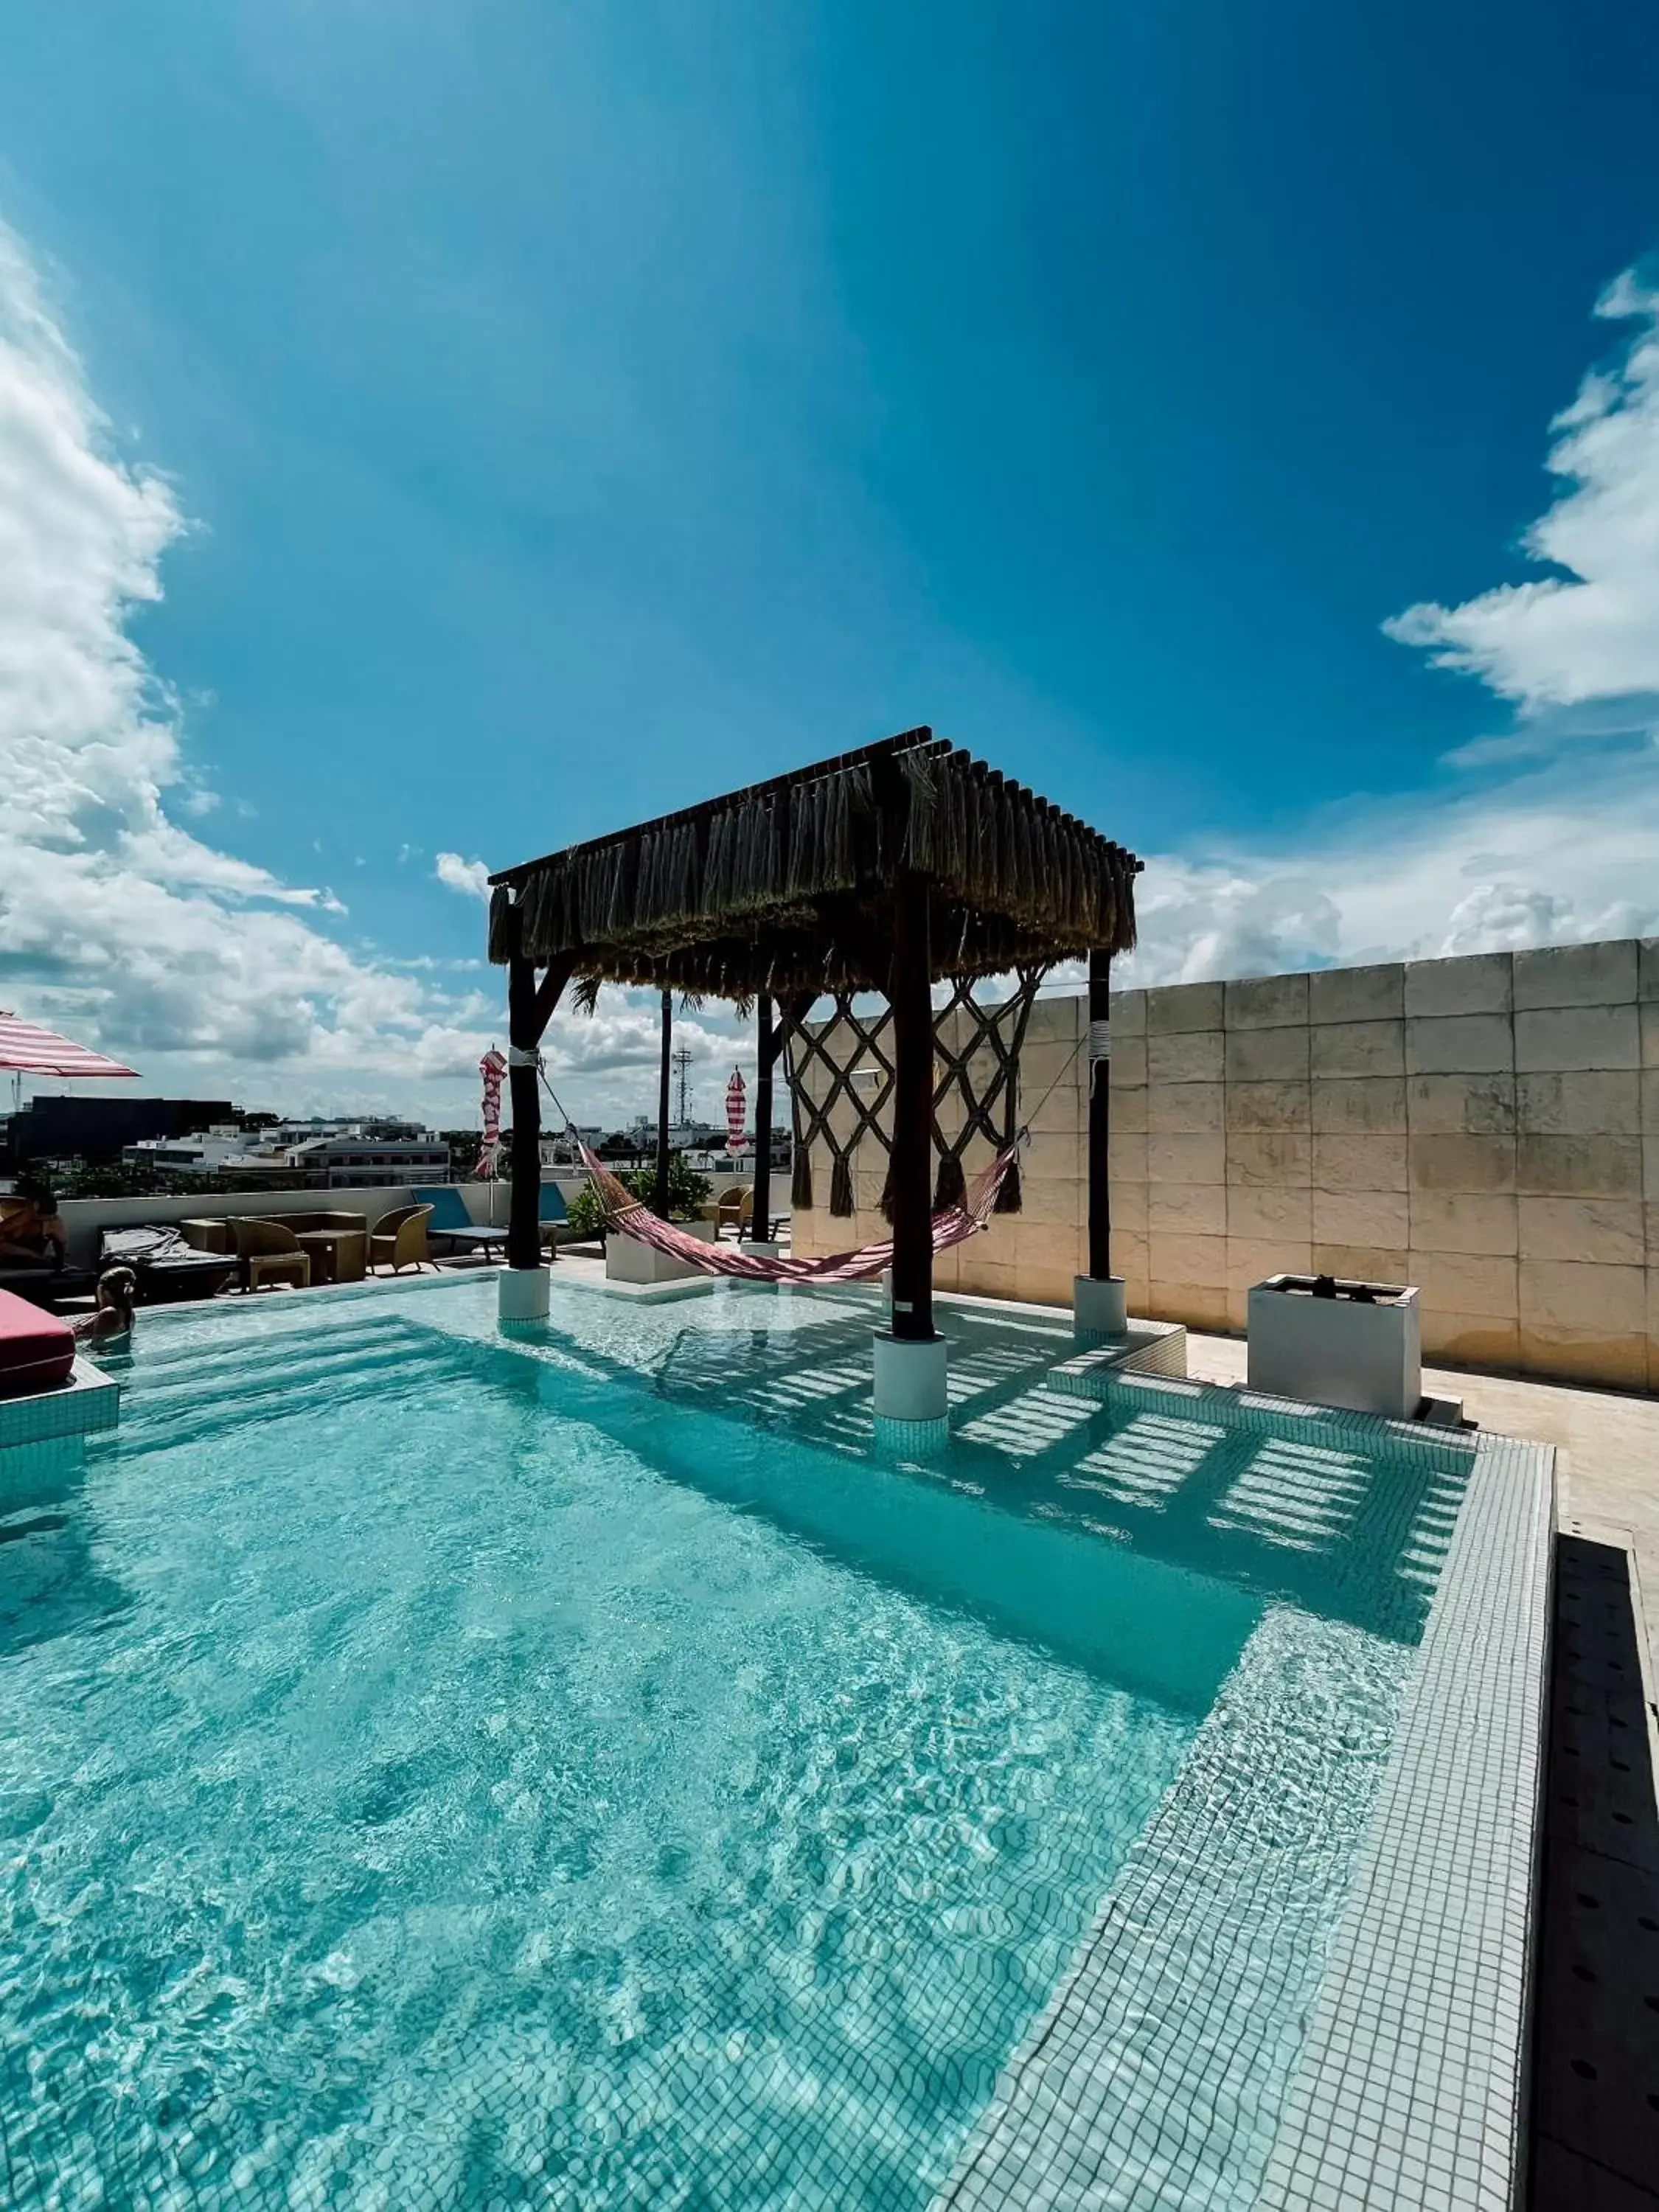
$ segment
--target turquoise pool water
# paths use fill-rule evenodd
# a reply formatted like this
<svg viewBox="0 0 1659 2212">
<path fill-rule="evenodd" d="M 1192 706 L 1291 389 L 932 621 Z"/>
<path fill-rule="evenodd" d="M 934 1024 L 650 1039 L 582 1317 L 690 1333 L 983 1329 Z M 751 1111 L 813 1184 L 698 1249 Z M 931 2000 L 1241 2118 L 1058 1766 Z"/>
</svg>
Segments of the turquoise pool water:
<svg viewBox="0 0 1659 2212">
<path fill-rule="evenodd" d="M 1041 1381 L 1065 1343 L 1050 1328 L 953 1315 L 957 1438 L 934 1466 L 882 1465 L 866 1443 L 869 1309 L 860 1300 L 743 1293 L 646 1307 L 568 1291 L 544 1336 L 503 1346 L 488 1281 L 168 1318 L 141 1332 L 116 1439 L 0 1459 L 0 2146 L 15 2205 L 925 2207 L 947 2181 L 1006 2065 L 1100 1911 L 1198 1774 L 1239 1803 L 1272 1772 L 1272 1834 L 1249 1845 L 1283 1973 L 1244 2112 L 1230 2105 L 1210 2202 L 1248 2204 L 1456 1505 L 1457 1481 L 1058 1398 Z"/>
</svg>

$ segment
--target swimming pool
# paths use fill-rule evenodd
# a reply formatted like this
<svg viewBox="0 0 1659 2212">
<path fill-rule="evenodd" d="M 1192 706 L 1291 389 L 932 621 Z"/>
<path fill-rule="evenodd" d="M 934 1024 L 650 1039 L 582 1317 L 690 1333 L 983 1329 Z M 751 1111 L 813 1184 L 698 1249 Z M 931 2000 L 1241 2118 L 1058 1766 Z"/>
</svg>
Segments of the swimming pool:
<svg viewBox="0 0 1659 2212">
<path fill-rule="evenodd" d="M 1468 1449 L 1212 1417 L 1162 1392 L 1097 1404 L 1048 1384 L 1068 1340 L 1044 1317 L 951 1308 L 954 1438 L 926 1466 L 884 1464 L 868 1445 L 868 1299 L 735 1291 L 653 1304 L 558 1289 L 549 1328 L 503 1344 L 488 1278 L 169 1316 L 141 1334 L 114 1438 L 10 1454 L 0 1514 L 0 2139 L 16 2205 L 896 2207 L 1042 2201 L 1044 2118 L 1030 2063 L 1089 1999 L 1093 2143 L 1114 2145 L 1111 2204 L 1257 2203 L 1375 1812 L 1470 1471 Z"/>
</svg>

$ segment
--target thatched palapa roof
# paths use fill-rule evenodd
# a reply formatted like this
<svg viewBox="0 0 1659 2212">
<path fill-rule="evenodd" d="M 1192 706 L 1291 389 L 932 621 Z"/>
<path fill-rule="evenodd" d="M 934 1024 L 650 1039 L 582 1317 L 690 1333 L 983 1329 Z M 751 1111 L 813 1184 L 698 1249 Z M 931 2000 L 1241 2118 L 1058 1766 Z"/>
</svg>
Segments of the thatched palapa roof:
<svg viewBox="0 0 1659 2212">
<path fill-rule="evenodd" d="M 1135 856 L 1018 784 L 923 728 L 494 874 L 489 957 L 505 963 L 514 944 L 538 964 L 573 956 L 578 973 L 602 980 L 731 998 L 886 987 L 892 945 L 893 889 L 902 870 L 929 878 L 934 978 L 1001 974 L 1018 964 L 1133 947 Z"/>
</svg>

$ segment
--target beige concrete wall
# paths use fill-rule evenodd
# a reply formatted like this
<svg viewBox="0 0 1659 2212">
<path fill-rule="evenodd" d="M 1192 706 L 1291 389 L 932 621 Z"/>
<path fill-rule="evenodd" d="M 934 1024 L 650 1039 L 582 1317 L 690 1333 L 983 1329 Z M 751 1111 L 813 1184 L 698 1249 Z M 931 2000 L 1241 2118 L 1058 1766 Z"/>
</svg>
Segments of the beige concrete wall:
<svg viewBox="0 0 1659 2212">
<path fill-rule="evenodd" d="M 1415 1283 L 1422 1294 L 1425 1354 L 1461 1364 L 1659 1390 L 1659 940 L 1645 939 L 1162 988 L 1115 997 L 1112 1158 L 1115 1255 L 1136 1310 L 1212 1328 L 1242 1328 L 1249 1284 L 1275 1270 L 1330 1272 Z M 1026 1208 L 940 1263 L 939 1285 L 1063 1304 L 1085 1260 L 1081 999 L 1041 1001 L 1028 1038 L 1022 1099 L 1035 1130 L 1026 1166 Z M 817 1211 L 796 1218 L 797 1249 L 829 1251 L 879 1234 L 880 1149 L 866 1139 L 856 1160 L 860 1216 L 852 1224 L 827 1215 L 828 1160 L 815 1160 Z"/>
</svg>

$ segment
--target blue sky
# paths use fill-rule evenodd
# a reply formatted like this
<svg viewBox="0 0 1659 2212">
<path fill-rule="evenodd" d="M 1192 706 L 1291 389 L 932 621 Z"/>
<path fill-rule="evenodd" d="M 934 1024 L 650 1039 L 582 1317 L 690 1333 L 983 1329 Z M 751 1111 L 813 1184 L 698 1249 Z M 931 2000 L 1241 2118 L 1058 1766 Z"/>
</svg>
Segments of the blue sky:
<svg viewBox="0 0 1659 2212">
<path fill-rule="evenodd" d="M 0 218 L 7 228 L 13 554 L 31 577 L 0 647 L 40 659 L 0 722 L 1 998 L 128 1052 L 152 1080 L 313 1105 L 404 1101 L 452 1114 L 497 1017 L 463 863 L 497 864 L 925 720 L 1146 853 L 1146 979 L 1659 927 L 1659 366 L 1644 267 L 1659 240 L 1659 17 L 1620 5 L 1485 7 L 1168 6 L 549 4 L 549 0 L 69 0 L 9 15 L 0 92 Z M 641 1103 L 649 1020 L 619 998 L 598 1028 L 558 1032 L 571 1084 L 596 1113 Z M 711 1102 L 732 1049 L 713 1020 L 697 1037 Z M 1575 476 L 1546 477 L 1546 455 L 1575 437 Z M 1578 422 L 1551 430 L 1600 363 Z"/>
</svg>

